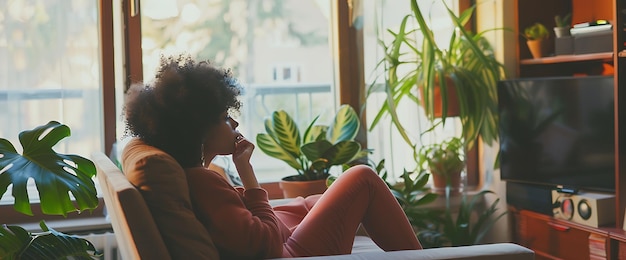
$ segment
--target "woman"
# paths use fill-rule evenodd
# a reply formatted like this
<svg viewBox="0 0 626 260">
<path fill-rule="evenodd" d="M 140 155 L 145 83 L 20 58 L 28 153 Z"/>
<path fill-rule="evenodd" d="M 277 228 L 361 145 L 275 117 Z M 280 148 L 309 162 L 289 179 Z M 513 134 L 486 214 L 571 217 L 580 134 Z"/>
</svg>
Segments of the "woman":
<svg viewBox="0 0 626 260">
<path fill-rule="evenodd" d="M 345 254 L 351 253 L 355 232 L 361 222 L 375 243 L 385 251 L 413 249 L 422 249 L 403 211 L 384 183 L 370 167 L 360 165 L 350 168 L 322 195 L 296 199 L 289 204 L 273 208 L 269 205 L 267 192 L 260 187 L 250 161 L 255 146 L 237 131 L 238 122 L 230 117 L 230 112 L 237 112 L 241 105 L 237 98 L 243 91 L 229 71 L 220 69 L 207 62 L 195 62 L 187 56 L 163 58 L 155 80 L 151 85 L 135 87 L 129 93 L 125 108 L 127 129 L 131 135 L 170 154 L 185 169 L 194 211 L 205 227 L 223 258 L 263 258 Z M 216 155 L 230 155 L 244 186 L 234 188 L 220 174 L 206 168 Z"/>
</svg>

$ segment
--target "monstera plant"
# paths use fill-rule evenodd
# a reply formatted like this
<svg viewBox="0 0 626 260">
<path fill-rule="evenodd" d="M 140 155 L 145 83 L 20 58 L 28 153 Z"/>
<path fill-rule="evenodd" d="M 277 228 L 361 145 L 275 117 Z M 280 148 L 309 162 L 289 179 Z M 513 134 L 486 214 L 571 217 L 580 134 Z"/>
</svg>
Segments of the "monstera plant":
<svg viewBox="0 0 626 260">
<path fill-rule="evenodd" d="M 257 145 L 263 152 L 272 157 L 282 160 L 298 172 L 292 179 L 305 180 L 315 180 L 326 179 L 332 166 L 345 164 L 368 153 L 362 150 L 360 144 L 354 140 L 360 126 L 359 118 L 353 108 L 348 105 L 342 105 L 339 109 L 332 122 L 328 125 L 316 124 L 319 115 L 309 124 L 304 133 L 301 133 L 297 125 L 291 116 L 283 110 L 273 112 L 271 117 L 265 120 L 266 133 L 259 133 L 256 138 Z"/>
<path fill-rule="evenodd" d="M 32 216 L 31 201 L 27 192 L 29 178 L 33 180 L 39 193 L 40 205 L 43 214 L 67 216 L 67 212 L 93 210 L 98 206 L 96 188 L 92 178 L 96 173 L 96 168 L 90 160 L 77 155 L 58 154 L 51 148 L 62 139 L 70 135 L 70 128 L 58 122 L 52 121 L 46 124 L 18 134 L 24 152 L 20 155 L 10 141 L 0 138 L 0 195 L 4 195 L 11 184 L 14 200 L 14 209 L 23 214 Z M 40 221 L 42 232 L 29 232 L 20 226 L 8 225 L 4 224 L 0 229 L 0 259 L 65 259 L 69 257 L 76 259 L 91 259 L 101 256 L 92 243 L 76 236 L 64 234 L 46 226 L 45 222 Z M 74 199 L 69 196 L 71 192 Z"/>
</svg>

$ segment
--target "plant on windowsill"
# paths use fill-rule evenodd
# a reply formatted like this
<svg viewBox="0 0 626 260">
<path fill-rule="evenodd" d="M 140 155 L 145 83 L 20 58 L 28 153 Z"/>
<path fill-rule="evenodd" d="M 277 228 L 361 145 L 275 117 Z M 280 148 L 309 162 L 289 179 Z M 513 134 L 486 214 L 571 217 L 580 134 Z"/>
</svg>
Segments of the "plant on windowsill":
<svg viewBox="0 0 626 260">
<path fill-rule="evenodd" d="M 315 194 L 324 192 L 326 188 L 326 180 L 329 176 L 331 167 L 348 163 L 367 155 L 367 150 L 363 150 L 358 142 L 354 140 L 358 132 L 360 125 L 359 117 L 351 106 L 342 104 L 330 125 L 322 125 L 316 124 L 319 115 L 309 124 L 304 133 L 301 133 L 293 118 L 284 110 L 274 111 L 271 117 L 265 119 L 265 125 L 266 133 L 259 133 L 256 137 L 257 146 L 268 155 L 286 162 L 289 166 L 296 170 L 298 174 L 285 177 L 281 180 L 280 184 L 286 198 Z M 297 193 L 290 193 L 289 184 L 315 185 L 310 191 L 307 187 L 296 188 Z"/>
<path fill-rule="evenodd" d="M 541 23 L 537 22 L 529 26 L 524 29 L 524 36 L 527 40 L 527 45 L 532 55 L 535 59 L 547 56 L 546 55 L 546 41 L 549 37 L 549 33 L 546 27 Z"/>
<path fill-rule="evenodd" d="M 402 208 L 413 228 L 420 242 L 424 248 L 440 247 L 442 243 L 440 241 L 443 237 L 439 231 L 435 230 L 432 223 L 437 223 L 444 211 L 431 207 L 426 206 L 437 199 L 438 194 L 432 193 L 428 186 L 429 173 L 422 171 L 410 172 L 405 170 L 401 176 L 399 181 L 392 178 L 388 173 L 385 167 L 385 160 L 383 159 L 373 167 L 381 178 L 386 184 Z"/>
<path fill-rule="evenodd" d="M 435 218 L 428 220 L 433 220 L 428 227 L 428 229 L 423 232 L 437 239 L 433 240 L 434 247 L 451 246 L 459 246 L 480 244 L 485 236 L 491 229 L 496 222 L 509 212 L 505 211 L 498 213 L 498 205 L 500 198 L 495 199 L 490 205 L 486 206 L 487 194 L 496 194 L 492 191 L 488 190 L 482 190 L 468 198 L 468 194 L 464 192 L 461 197 L 458 207 L 453 207 L 452 196 L 445 197 L 446 207 L 442 214 Z"/>
<path fill-rule="evenodd" d="M 370 129 L 376 126 L 383 115 L 390 114 L 393 123 L 406 143 L 413 147 L 417 146 L 406 132 L 397 115 L 397 106 L 404 100 L 410 100 L 423 107 L 426 115 L 433 125 L 436 121 L 445 123 L 449 110 L 448 105 L 457 102 L 451 101 L 454 95 L 458 99 L 459 115 L 463 127 L 462 136 L 469 150 L 480 135 L 485 143 L 490 145 L 498 139 L 497 118 L 497 82 L 504 78 L 504 67 L 496 58 L 492 47 L 484 36 L 485 31 L 475 34 L 465 28 L 476 7 L 468 8 L 458 16 L 446 5 L 449 18 L 454 27 L 454 32 L 450 34 L 450 43 L 446 46 L 439 46 L 435 39 L 434 34 L 416 0 L 410 0 L 412 13 L 403 18 L 398 31 L 387 30 L 392 36 L 392 41 L 387 45 L 381 38 L 379 42 L 385 52 L 385 57 L 378 64 L 384 67 L 385 89 L 387 100 L 378 111 L 371 125 Z M 409 24 L 417 24 L 418 29 L 409 28 Z M 441 118 L 437 117 L 436 110 L 442 110 Z M 368 93 L 373 93 L 376 89 L 373 84 Z M 438 101 L 442 105 L 435 105 Z"/>
<path fill-rule="evenodd" d="M 23 155 L 20 155 L 8 140 L 0 138 L 0 185 L 0 195 L 5 193 L 9 185 L 12 185 L 12 193 L 15 200 L 14 209 L 23 214 L 32 216 L 31 203 L 27 193 L 27 183 L 30 178 L 34 181 L 39 192 L 41 210 L 43 214 L 67 216 L 67 212 L 93 210 L 98 206 L 98 200 L 96 194 L 96 188 L 92 178 L 96 173 L 96 168 L 90 160 L 77 155 L 68 155 L 56 153 L 52 148 L 60 140 L 70 135 L 70 127 L 51 120 L 48 124 L 40 126 L 32 130 L 22 131 L 18 136 L 23 148 Z M 0 259 L 65 259 L 70 256 L 76 259 L 91 259 L 101 256 L 92 243 L 80 237 L 64 234 L 46 226 L 45 221 L 40 221 L 41 232 L 32 233 L 19 226 L 4 224 L 0 229 Z M 70 192 L 76 200 L 70 199 Z"/>
<path fill-rule="evenodd" d="M 445 207 L 438 207 L 433 204 L 440 195 L 433 193 L 427 184 L 430 173 L 420 166 L 416 172 L 405 171 L 400 177 L 400 181 L 393 180 L 388 174 L 384 166 L 384 159 L 375 168 L 401 206 L 414 229 L 421 243 L 424 248 L 434 248 L 448 246 L 455 246 L 479 244 L 495 223 L 508 212 L 504 211 L 498 214 L 499 197 L 488 206 L 484 206 L 486 194 L 495 194 L 491 191 L 484 190 L 474 194 L 469 199 L 466 191 L 460 196 L 445 196 Z M 457 198 L 460 202 L 454 202 Z"/>
<path fill-rule="evenodd" d="M 440 142 L 427 145 L 421 147 L 418 157 L 418 162 L 425 167 L 424 168 L 429 170 L 433 179 L 433 191 L 437 193 L 443 193 L 448 190 L 452 194 L 461 192 L 461 174 L 465 167 L 465 161 L 463 153 L 464 149 L 464 144 L 460 137 L 451 137 Z"/>
</svg>

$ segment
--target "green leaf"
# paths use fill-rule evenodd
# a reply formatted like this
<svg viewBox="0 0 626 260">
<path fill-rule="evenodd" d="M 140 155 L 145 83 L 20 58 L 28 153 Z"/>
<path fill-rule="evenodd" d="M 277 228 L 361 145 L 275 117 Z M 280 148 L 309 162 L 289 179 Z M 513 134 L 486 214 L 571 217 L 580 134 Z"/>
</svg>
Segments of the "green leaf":
<svg viewBox="0 0 626 260">
<path fill-rule="evenodd" d="M 354 141 L 347 140 L 345 141 L 341 141 L 333 146 L 331 150 L 327 150 L 322 157 L 328 158 L 332 165 L 339 165 L 344 164 L 350 162 L 355 159 L 357 155 L 361 152 L 361 146 L 358 142 Z"/>
<path fill-rule="evenodd" d="M 39 192 L 41 209 L 44 214 L 66 216 L 68 212 L 97 208 L 98 203 L 95 186 L 92 177 L 96 175 L 95 165 L 89 160 L 77 155 L 67 155 L 57 153 L 51 148 L 62 139 L 70 135 L 70 127 L 51 120 L 49 123 L 31 130 L 21 132 L 18 137 L 23 148 L 23 155 L 18 154 L 12 144 L 7 139 L 0 139 L 0 169 L 4 169 L 0 173 L 0 194 L 4 194 L 11 183 L 15 202 L 14 207 L 17 211 L 27 215 L 32 215 L 29 197 L 27 193 L 27 183 L 29 179 L 33 179 Z M 69 192 L 75 197 L 75 204 L 70 200 Z"/>
<path fill-rule="evenodd" d="M 434 201 L 438 198 L 438 194 L 434 193 L 427 193 L 422 197 L 414 202 L 415 207 L 416 206 L 419 206 L 426 205 Z"/>
<path fill-rule="evenodd" d="M 96 250 L 94 245 L 88 240 L 72 235 L 68 235 L 47 227 L 43 221 L 41 221 L 40 226 L 44 232 L 33 234 L 33 238 L 29 245 L 21 254 L 21 258 L 26 259 L 63 259 L 71 256 L 74 259 L 94 259 L 103 255 Z"/>
<path fill-rule="evenodd" d="M 319 140 L 317 141 L 305 144 L 301 147 L 301 151 L 305 156 L 305 157 L 311 161 L 313 161 L 319 158 L 324 158 L 328 160 L 329 158 L 324 156 L 325 153 L 333 147 L 333 144 L 326 140 Z"/>
<path fill-rule="evenodd" d="M 296 157 L 285 149 L 278 143 L 268 134 L 264 133 L 259 133 L 256 137 L 257 148 L 258 147 L 265 153 L 270 156 L 281 160 L 285 162 L 294 169 L 299 170 L 303 168 L 301 164 Z"/>
<path fill-rule="evenodd" d="M 31 239 L 30 235 L 27 231 L 22 228 L 18 226 L 11 226 L 3 225 L 0 229 L 0 259 L 16 259 L 23 248 L 27 246 Z"/>
<path fill-rule="evenodd" d="M 300 151 L 301 139 L 299 130 L 295 122 L 288 113 L 283 110 L 279 110 L 272 113 L 272 125 L 274 133 L 275 141 L 280 144 L 283 149 L 290 153 L 295 157 L 299 157 Z"/>
<path fill-rule="evenodd" d="M 44 221 L 40 221 L 40 225 L 43 231 L 38 233 L 30 233 L 21 227 L 3 225 L 0 229 L 0 259 L 66 259 L 71 256 L 74 259 L 96 259 L 103 255 L 96 250 L 94 245 L 90 241 L 76 236 L 64 234 L 46 226 Z"/>
<path fill-rule="evenodd" d="M 328 129 L 328 126 L 320 125 L 310 125 L 312 126 L 308 127 L 307 132 L 306 132 L 303 140 L 303 144 L 305 144 L 319 140 L 324 140 Z M 313 120 L 312 124 L 315 122 Z"/>
<path fill-rule="evenodd" d="M 352 107 L 348 105 L 342 105 L 337 112 L 333 121 L 329 126 L 327 133 L 327 140 L 334 144 L 343 141 L 349 140 L 353 140 L 356 136 L 359 130 L 360 124 L 358 116 Z"/>
</svg>

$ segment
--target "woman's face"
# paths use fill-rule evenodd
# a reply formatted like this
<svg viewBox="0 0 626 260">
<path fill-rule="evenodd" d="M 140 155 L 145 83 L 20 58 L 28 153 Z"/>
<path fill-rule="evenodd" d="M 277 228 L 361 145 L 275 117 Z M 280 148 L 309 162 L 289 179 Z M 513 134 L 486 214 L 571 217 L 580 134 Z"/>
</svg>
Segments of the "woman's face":
<svg viewBox="0 0 626 260">
<path fill-rule="evenodd" d="M 235 129 L 238 127 L 239 123 L 229 116 L 227 112 L 225 112 L 221 115 L 220 120 L 217 124 L 210 128 L 205 140 L 204 147 L 204 153 L 212 155 L 228 155 L 233 153 L 235 149 L 235 145 L 236 139 L 241 134 Z"/>
</svg>

